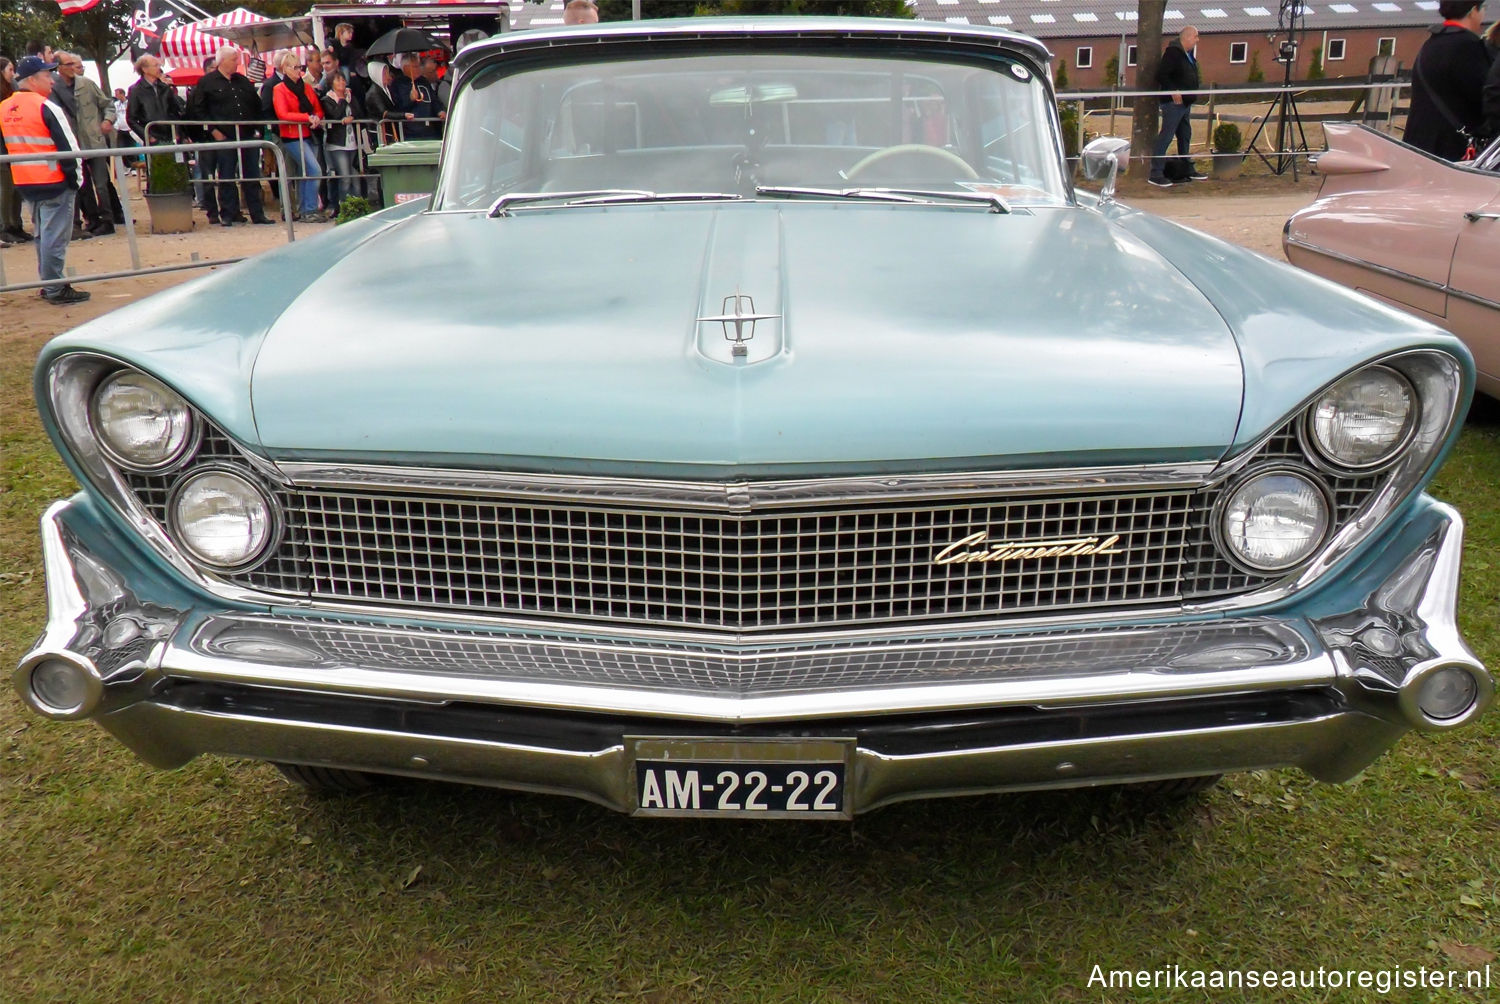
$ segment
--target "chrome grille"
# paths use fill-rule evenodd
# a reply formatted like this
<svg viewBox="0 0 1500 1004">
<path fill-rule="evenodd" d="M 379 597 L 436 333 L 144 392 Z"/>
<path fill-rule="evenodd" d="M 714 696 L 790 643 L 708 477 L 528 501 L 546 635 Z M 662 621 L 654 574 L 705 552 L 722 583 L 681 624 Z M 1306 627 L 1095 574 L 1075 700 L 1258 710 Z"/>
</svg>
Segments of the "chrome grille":
<svg viewBox="0 0 1500 1004">
<path fill-rule="evenodd" d="M 519 505 L 510 501 L 339 491 L 286 493 L 287 542 L 275 561 L 243 577 L 249 584 L 271 591 L 305 593 L 315 598 L 493 613 L 746 631 L 956 618 L 1167 601 L 1179 597 L 1188 546 L 1205 517 L 1203 493 L 1190 491 L 830 509 L 747 515 L 690 514 L 586 505 Z M 1116 553 L 985 564 L 935 565 L 932 558 L 945 547 L 979 531 L 995 542 L 1117 536 Z"/>
<path fill-rule="evenodd" d="M 1225 560 L 1212 539 L 1211 520 L 1222 490 L 1216 485 L 1168 491 L 1071 492 L 1048 498 L 1002 496 L 916 503 L 906 500 L 734 513 L 582 500 L 541 502 L 463 494 L 457 485 L 449 495 L 392 489 L 277 488 L 270 485 L 284 508 L 287 522 L 280 548 L 255 569 L 232 576 L 234 583 L 266 592 L 327 601 L 473 614 L 749 632 L 974 619 L 1208 600 L 1251 592 L 1275 580 L 1248 573 Z M 942 548 L 982 530 L 990 542 L 1119 536 L 1115 553 L 1000 563 L 935 565 L 933 559 Z M 1343 527 L 1366 505 L 1383 478 L 1321 476 L 1335 499 L 1335 527 Z M 162 523 L 175 474 L 123 475 L 146 512 Z M 1287 462 L 1309 470 L 1292 421 L 1263 441 L 1249 462 Z M 211 426 L 186 470 L 205 463 L 251 466 L 239 446 Z"/>
</svg>

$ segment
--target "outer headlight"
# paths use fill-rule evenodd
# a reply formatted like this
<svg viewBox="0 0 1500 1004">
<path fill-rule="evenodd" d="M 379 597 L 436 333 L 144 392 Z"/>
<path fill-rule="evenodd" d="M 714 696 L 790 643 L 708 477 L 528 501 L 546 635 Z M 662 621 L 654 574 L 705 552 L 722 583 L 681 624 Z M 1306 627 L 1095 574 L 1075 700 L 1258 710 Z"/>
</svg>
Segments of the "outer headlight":
<svg viewBox="0 0 1500 1004">
<path fill-rule="evenodd" d="M 1407 378 L 1386 366 L 1370 366 L 1342 379 L 1315 401 L 1309 412 L 1307 430 L 1314 449 L 1326 461 L 1341 468 L 1358 470 L 1379 467 L 1393 459 L 1409 442 L 1418 424 L 1419 408 L 1416 392 Z"/>
<path fill-rule="evenodd" d="M 1331 523 L 1330 503 L 1324 490 L 1308 476 L 1292 470 L 1278 469 L 1251 476 L 1229 493 L 1221 510 L 1220 525 L 1221 539 L 1233 557 L 1246 566 L 1258 572 L 1279 571 L 1294 567 L 1311 556 L 1326 539 Z"/>
<path fill-rule="evenodd" d="M 208 469 L 191 475 L 176 485 L 169 502 L 168 515 L 172 535 L 185 552 L 196 561 L 219 570 L 235 570 L 251 564 L 267 550 L 278 531 L 279 517 L 274 504 L 260 488 L 238 473 L 220 469 Z"/>
<path fill-rule="evenodd" d="M 143 373 L 127 369 L 102 380 L 93 396 L 90 417 L 101 448 L 109 458 L 127 469 L 143 472 L 161 471 L 182 459 L 194 445 L 198 431 L 191 408 L 181 397 L 157 380 Z"/>
</svg>

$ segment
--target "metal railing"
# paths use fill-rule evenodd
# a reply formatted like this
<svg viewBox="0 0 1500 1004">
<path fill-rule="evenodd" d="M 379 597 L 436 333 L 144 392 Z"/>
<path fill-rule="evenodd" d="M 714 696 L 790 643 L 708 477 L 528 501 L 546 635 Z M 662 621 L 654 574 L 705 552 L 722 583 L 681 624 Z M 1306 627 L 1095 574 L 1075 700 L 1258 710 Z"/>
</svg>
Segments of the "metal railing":
<svg viewBox="0 0 1500 1004">
<path fill-rule="evenodd" d="M 285 151 L 276 143 L 264 139 L 234 140 L 201 144 L 160 144 L 144 148 L 132 148 L 132 152 L 126 153 L 113 148 L 77 151 L 0 155 L 0 170 L 9 170 L 9 163 L 108 159 L 116 188 L 123 193 L 128 191 L 124 160 L 140 155 L 133 150 L 139 149 L 153 155 L 256 147 L 271 150 L 276 161 L 283 220 L 288 242 L 296 241 L 290 208 L 289 187 L 290 179 Z M 218 258 L 161 266 L 142 267 L 134 218 L 129 198 L 120 199 L 131 263 L 131 269 L 85 275 L 65 275 L 66 282 L 79 283 L 216 266 L 239 262 L 241 257 Z M 39 280 L 34 282 L 8 283 L 2 258 L 0 258 L 0 293 L 39 288 L 56 284 L 58 280 Z"/>
<path fill-rule="evenodd" d="M 1059 91 L 1056 95 L 1059 105 L 1074 104 L 1079 108 L 1074 138 L 1077 149 L 1081 149 L 1087 124 L 1109 117 L 1102 134 L 1116 135 L 1118 118 L 1123 118 L 1126 132 L 1130 127 L 1133 100 L 1143 97 L 1168 97 L 1176 92 L 1205 100 L 1195 102 L 1191 121 L 1208 123 L 1209 128 L 1194 136 L 1194 146 L 1201 142 L 1204 151 L 1193 156 L 1222 157 L 1256 154 L 1267 157 L 1305 158 L 1315 154 L 1304 146 L 1279 147 L 1289 139 L 1285 137 L 1270 150 L 1251 149 L 1251 136 L 1245 136 L 1246 146 L 1237 154 L 1217 154 L 1212 149 L 1213 126 L 1221 121 L 1242 122 L 1257 127 L 1276 118 L 1278 103 L 1286 99 L 1316 101 L 1320 94 L 1341 95 L 1360 94 L 1348 111 L 1340 113 L 1296 111 L 1297 123 L 1360 122 L 1391 132 L 1396 119 L 1406 110 L 1399 104 L 1404 92 L 1412 86 L 1409 80 L 1383 76 L 1272 85 L 1212 86 L 1189 91 L 1131 90 Z M 1224 98 L 1259 97 L 1267 104 L 1258 114 L 1246 115 L 1241 109 L 1249 102 L 1235 101 L 1230 103 L 1237 111 L 1226 113 L 1221 110 Z M 1106 108 L 1088 108 L 1086 103 L 1106 101 Z"/>
<path fill-rule="evenodd" d="M 405 120 L 358 118 L 347 124 L 347 128 L 358 131 L 357 135 L 373 135 L 374 141 L 368 151 L 365 143 L 356 141 L 353 149 L 355 170 L 349 174 L 330 175 L 325 171 L 317 176 L 298 174 L 288 175 L 291 181 L 323 180 L 335 177 L 350 179 L 378 179 L 378 174 L 369 170 L 367 156 L 379 147 L 404 140 L 408 126 L 429 125 L 440 131 L 446 119 L 436 117 L 424 117 Z M 148 126 L 148 131 L 167 132 L 173 144 L 192 143 L 191 132 L 217 128 L 221 130 L 239 127 L 259 131 L 274 131 L 272 142 L 279 142 L 279 128 L 288 125 L 307 125 L 275 119 L 250 120 L 230 123 L 215 120 L 160 120 Z M 345 123 L 324 119 L 321 127 L 309 129 L 308 140 L 319 154 L 320 166 L 327 163 L 325 138 L 322 134 L 328 126 Z M 146 146 L 143 150 L 153 152 L 156 146 Z"/>
</svg>

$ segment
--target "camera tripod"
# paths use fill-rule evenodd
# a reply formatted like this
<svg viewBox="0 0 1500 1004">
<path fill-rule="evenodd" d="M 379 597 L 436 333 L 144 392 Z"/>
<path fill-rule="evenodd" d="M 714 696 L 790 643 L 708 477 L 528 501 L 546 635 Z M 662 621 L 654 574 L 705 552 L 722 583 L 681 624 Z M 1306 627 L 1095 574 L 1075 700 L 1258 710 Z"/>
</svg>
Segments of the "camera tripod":
<svg viewBox="0 0 1500 1004">
<path fill-rule="evenodd" d="M 1302 0 L 1281 0 L 1278 15 L 1278 31 L 1285 33 L 1278 49 L 1278 59 L 1284 63 L 1283 89 L 1269 106 L 1247 147 L 1257 155 L 1275 175 L 1282 176 L 1290 166 L 1295 181 L 1298 177 L 1297 160 L 1299 154 L 1308 154 L 1309 148 L 1302 119 L 1290 87 L 1298 49 L 1297 38 L 1299 31 L 1305 35 L 1305 6 Z M 1269 155 L 1255 146 L 1274 115 L 1277 123 L 1275 147 Z M 1295 135 L 1297 146 L 1288 148 Z"/>
<path fill-rule="evenodd" d="M 1310 152 L 1302 119 L 1295 98 L 1290 89 L 1291 66 L 1289 62 L 1283 90 L 1271 103 L 1246 148 L 1255 153 L 1275 175 L 1282 176 L 1290 166 L 1295 181 L 1298 177 L 1297 156 Z M 1277 124 L 1275 146 L 1269 154 L 1257 148 L 1256 143 L 1274 116 Z M 1296 146 L 1287 148 L 1294 138 L 1298 141 Z"/>
</svg>

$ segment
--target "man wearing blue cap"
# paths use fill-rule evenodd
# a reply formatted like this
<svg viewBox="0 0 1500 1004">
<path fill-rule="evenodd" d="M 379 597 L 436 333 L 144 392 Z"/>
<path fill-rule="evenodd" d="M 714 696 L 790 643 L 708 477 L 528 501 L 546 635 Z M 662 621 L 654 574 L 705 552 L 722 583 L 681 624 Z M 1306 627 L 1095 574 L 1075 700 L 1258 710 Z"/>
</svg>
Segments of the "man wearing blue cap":
<svg viewBox="0 0 1500 1004">
<path fill-rule="evenodd" d="M 45 284 L 40 295 L 50 303 L 63 305 L 87 301 L 91 295 L 63 281 L 66 252 L 72 233 L 75 197 L 82 181 L 82 165 L 78 159 L 20 161 L 9 166 L 17 193 L 30 205 L 35 232 L 39 277 Z M 9 154 L 39 154 L 77 151 L 81 147 L 61 108 L 47 101 L 53 87 L 52 71 L 57 65 L 34 55 L 21 58 L 16 70 L 17 92 L 0 104 L 0 127 Z"/>
</svg>

